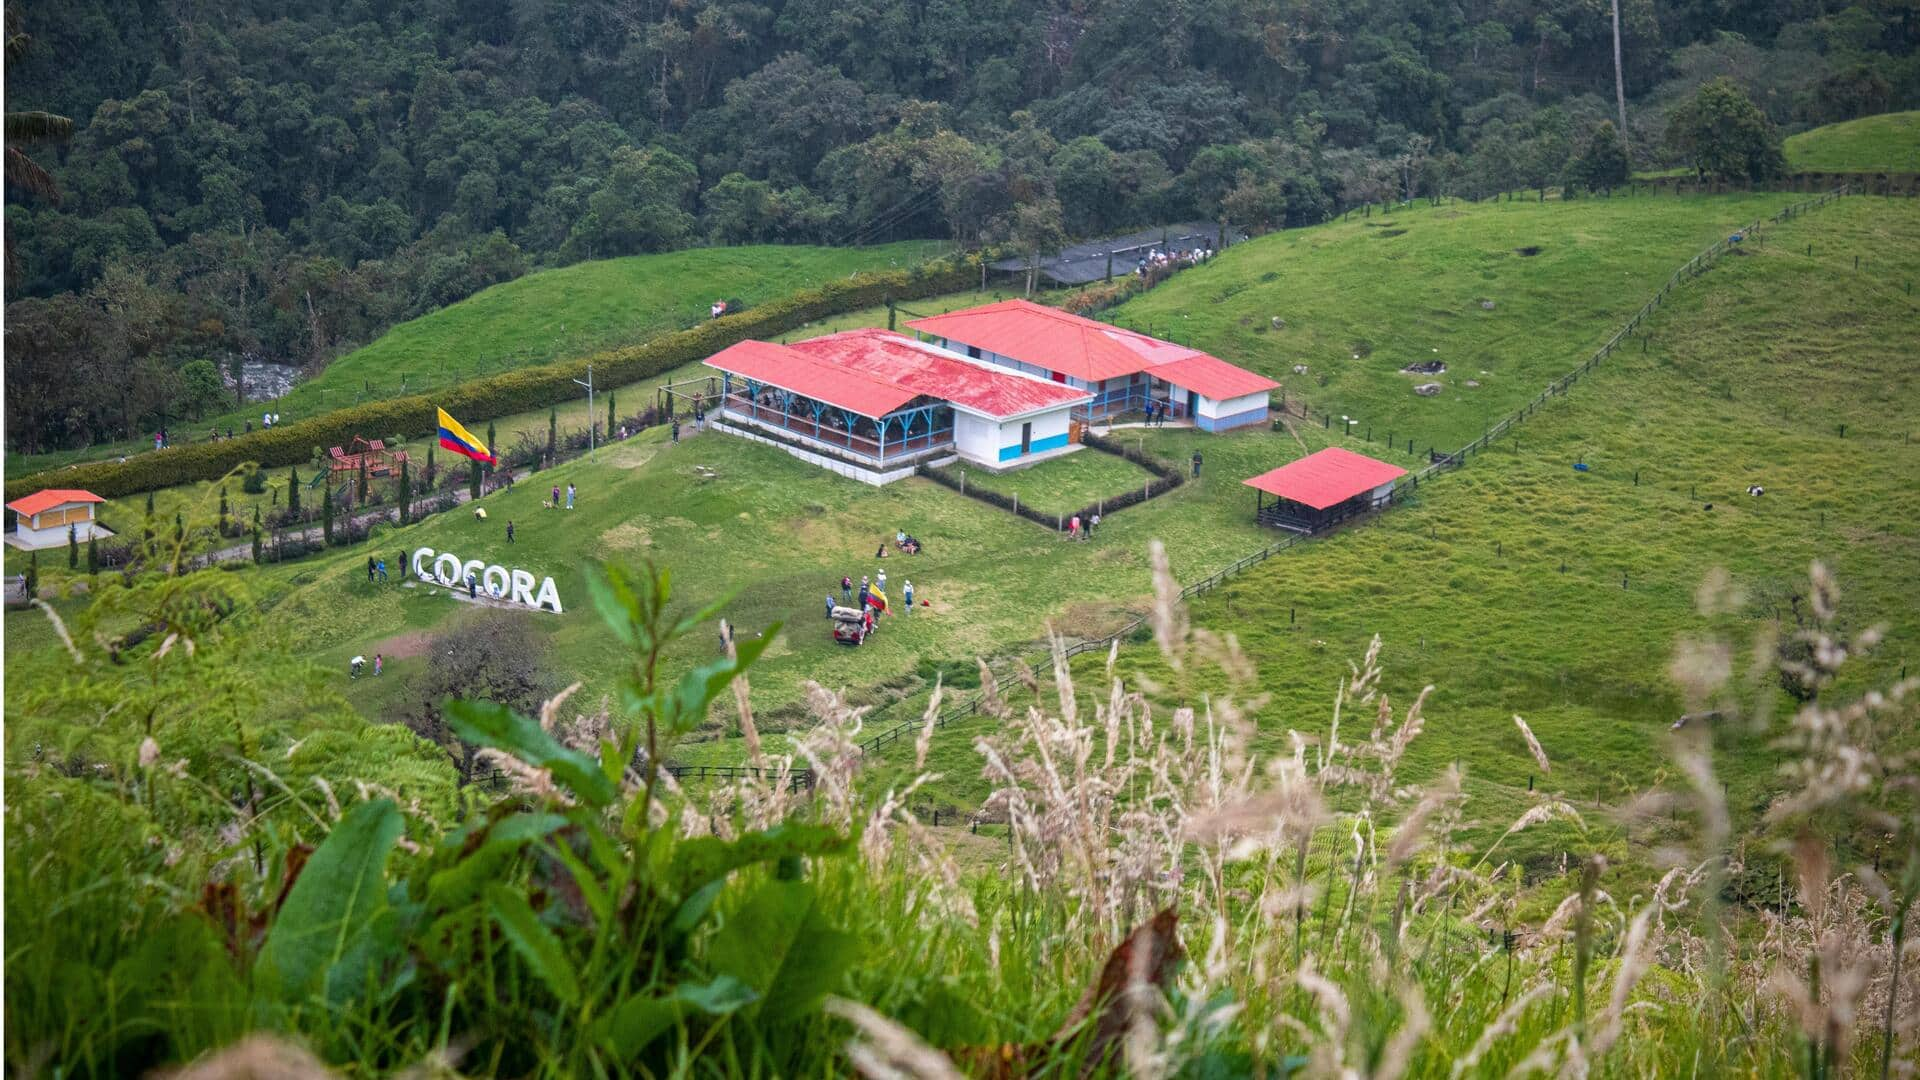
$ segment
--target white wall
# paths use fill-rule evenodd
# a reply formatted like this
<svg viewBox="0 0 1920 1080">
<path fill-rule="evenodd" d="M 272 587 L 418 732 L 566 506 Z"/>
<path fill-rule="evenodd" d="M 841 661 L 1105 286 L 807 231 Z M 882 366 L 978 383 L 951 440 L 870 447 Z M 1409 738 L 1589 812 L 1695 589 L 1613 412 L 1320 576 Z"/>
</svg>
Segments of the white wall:
<svg viewBox="0 0 1920 1080">
<path fill-rule="evenodd" d="M 1199 398 L 1198 411 L 1201 416 L 1209 418 L 1230 417 L 1254 410 L 1266 408 L 1269 402 L 1269 392 L 1263 391 L 1258 393 L 1218 400 L 1203 396 Z"/>
<path fill-rule="evenodd" d="M 1000 443 L 1000 424 L 955 409 L 955 449 L 964 458 L 990 464 L 996 462 Z"/>
</svg>

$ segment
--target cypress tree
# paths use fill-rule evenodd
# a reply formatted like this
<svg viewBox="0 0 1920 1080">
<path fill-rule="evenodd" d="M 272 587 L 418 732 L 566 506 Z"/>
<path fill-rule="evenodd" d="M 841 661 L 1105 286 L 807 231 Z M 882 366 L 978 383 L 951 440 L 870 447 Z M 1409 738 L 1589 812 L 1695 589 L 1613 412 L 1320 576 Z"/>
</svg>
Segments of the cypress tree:
<svg viewBox="0 0 1920 1080">
<path fill-rule="evenodd" d="M 430 492 L 434 485 L 436 475 L 435 446 L 430 443 L 427 453 L 425 480 L 425 487 Z"/>
<path fill-rule="evenodd" d="M 406 524 L 410 523 L 411 486 L 408 462 L 403 460 L 398 483 L 398 500 L 400 504 L 399 517 L 401 524 Z"/>
<path fill-rule="evenodd" d="M 614 393 L 608 393 L 608 407 L 606 427 L 604 434 L 606 439 L 611 439 L 616 428 L 616 401 Z"/>
<path fill-rule="evenodd" d="M 175 534 L 175 543 L 179 544 L 184 542 L 184 523 L 182 513 L 176 511 Z"/>
<path fill-rule="evenodd" d="M 252 558 L 256 565 L 260 564 L 263 560 L 263 547 L 261 529 L 256 525 L 253 530 L 252 543 Z"/>
<path fill-rule="evenodd" d="M 220 533 L 224 535 L 229 515 L 229 506 L 227 490 L 224 484 L 220 487 L 219 519 L 218 526 Z"/>
<path fill-rule="evenodd" d="M 90 535 L 87 546 L 87 570 L 90 575 L 96 575 L 99 567 L 97 547 L 97 535 Z"/>
<path fill-rule="evenodd" d="M 68 548 L 68 555 L 69 569 L 75 571 L 78 567 L 79 552 L 77 536 L 77 524 L 70 523 L 69 527 Z"/>
<path fill-rule="evenodd" d="M 325 544 L 331 545 L 333 541 L 333 501 L 331 484 L 323 486 L 322 520 L 323 528 L 323 540 Z"/>
<path fill-rule="evenodd" d="M 37 595 L 38 580 L 37 551 L 30 551 L 29 564 L 26 574 L 26 598 L 31 599 Z"/>
<path fill-rule="evenodd" d="M 365 456 L 361 455 L 359 462 L 356 493 L 356 504 L 362 504 L 366 501 L 368 493 L 368 468 Z"/>
<path fill-rule="evenodd" d="M 487 442 L 488 452 L 497 458 L 498 453 L 495 426 L 491 420 L 488 425 Z M 490 462 L 485 467 L 486 475 L 491 476 L 495 470 L 495 466 Z"/>
<path fill-rule="evenodd" d="M 550 408 L 549 427 L 549 434 L 547 450 L 547 463 L 550 467 L 554 462 L 557 451 L 557 410 Z"/>
<path fill-rule="evenodd" d="M 300 499 L 300 480 L 296 467 L 290 467 L 288 486 L 288 512 L 297 521 L 301 510 Z"/>
<path fill-rule="evenodd" d="M 474 499 L 481 497 L 482 475 L 480 463 L 476 460 L 470 462 L 470 477 L 469 481 L 470 497 Z"/>
</svg>

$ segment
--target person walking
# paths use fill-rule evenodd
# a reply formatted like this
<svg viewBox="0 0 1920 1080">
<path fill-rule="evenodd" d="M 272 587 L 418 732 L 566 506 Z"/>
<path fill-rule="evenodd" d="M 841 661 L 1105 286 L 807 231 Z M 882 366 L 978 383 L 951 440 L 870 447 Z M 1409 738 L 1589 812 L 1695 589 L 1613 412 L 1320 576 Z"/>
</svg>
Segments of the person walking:
<svg viewBox="0 0 1920 1080">
<path fill-rule="evenodd" d="M 515 525 L 510 519 L 506 524 L 506 539 L 509 544 L 515 543 Z"/>
<path fill-rule="evenodd" d="M 914 588 L 910 579 L 903 582 L 904 613 L 910 615 L 913 609 L 914 603 Z"/>
<path fill-rule="evenodd" d="M 569 482 L 566 491 L 566 508 L 570 510 L 574 508 L 575 496 L 576 489 L 573 483 Z"/>
<path fill-rule="evenodd" d="M 676 446 L 680 439 L 680 425 L 677 417 L 672 420 L 670 430 L 671 440 Z"/>
<path fill-rule="evenodd" d="M 377 562 L 377 571 L 378 581 L 383 583 L 388 580 L 387 564 L 383 558 Z"/>
<path fill-rule="evenodd" d="M 833 596 L 829 593 L 826 598 L 825 609 L 826 618 L 831 619 L 838 605 Z"/>
<path fill-rule="evenodd" d="M 1069 525 L 1069 535 L 1070 539 L 1076 540 L 1080 539 L 1081 519 L 1077 513 L 1070 518 Z"/>
<path fill-rule="evenodd" d="M 469 592 L 470 599 L 477 599 L 477 590 L 478 580 L 476 574 L 470 573 L 466 576 L 465 582 Z"/>
<path fill-rule="evenodd" d="M 557 484 L 551 487 L 549 508 L 558 508 L 561 503 L 561 491 Z"/>
<path fill-rule="evenodd" d="M 1094 530 L 1100 525 L 1101 515 L 1097 512 L 1091 516 L 1088 526 L 1088 534 L 1089 538 Z"/>
<path fill-rule="evenodd" d="M 373 672 L 375 677 L 381 676 L 383 672 L 383 658 L 382 654 L 377 653 L 374 659 Z"/>
<path fill-rule="evenodd" d="M 350 660 L 350 679 L 357 679 L 365 663 L 365 658 L 361 655 L 357 655 Z"/>
<path fill-rule="evenodd" d="M 1193 452 L 1191 460 L 1192 474 L 1193 478 L 1199 478 L 1201 474 L 1202 464 L 1202 454 L 1197 450 Z"/>
<path fill-rule="evenodd" d="M 841 587 L 843 595 L 847 603 L 851 605 L 853 598 L 853 583 L 850 576 L 843 576 Z"/>
<path fill-rule="evenodd" d="M 369 556 L 367 560 L 367 575 L 370 583 L 374 582 L 376 578 L 377 567 L 375 557 Z"/>
<path fill-rule="evenodd" d="M 876 573 L 875 582 L 877 591 L 883 594 L 886 592 L 887 576 L 883 569 Z"/>
</svg>

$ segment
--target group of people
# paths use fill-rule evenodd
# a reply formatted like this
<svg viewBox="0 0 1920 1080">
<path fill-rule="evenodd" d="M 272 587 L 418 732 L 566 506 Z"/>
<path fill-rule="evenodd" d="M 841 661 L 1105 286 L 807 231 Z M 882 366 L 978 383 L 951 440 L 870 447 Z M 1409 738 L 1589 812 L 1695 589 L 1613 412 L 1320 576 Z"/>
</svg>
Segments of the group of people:
<svg viewBox="0 0 1920 1080">
<path fill-rule="evenodd" d="M 1163 426 L 1171 411 L 1171 403 L 1164 400 L 1149 397 L 1145 404 L 1145 422 L 1147 426 L 1153 427 Z"/>
<path fill-rule="evenodd" d="M 922 552 L 922 544 L 920 540 L 901 530 L 897 530 L 895 540 L 895 546 L 901 551 L 908 554 L 917 555 Z M 876 559 L 885 559 L 888 555 L 888 551 L 884 540 L 876 550 Z"/>
<path fill-rule="evenodd" d="M 361 673 L 366 663 L 365 657 L 361 655 L 355 655 L 350 661 L 350 678 L 357 679 Z M 373 663 L 373 676 L 379 676 L 383 674 L 383 655 L 376 652 Z"/>
<path fill-rule="evenodd" d="M 1192 266 L 1211 258 L 1214 253 L 1210 245 L 1188 249 L 1178 249 L 1171 251 L 1155 248 L 1140 257 L 1137 262 L 1136 275 L 1143 277 L 1152 272 L 1172 267 Z"/>
<path fill-rule="evenodd" d="M 887 576 L 884 570 L 877 570 L 873 578 L 863 575 L 859 582 L 857 593 L 851 576 L 843 576 L 841 584 L 842 600 L 837 600 L 831 593 L 826 597 L 825 614 L 831 620 L 837 607 L 858 607 L 867 631 L 871 633 L 875 626 L 877 616 L 890 612 L 891 606 L 886 594 Z M 915 604 L 915 590 L 911 580 L 903 580 L 901 592 L 905 613 L 910 614 Z"/>
<path fill-rule="evenodd" d="M 550 499 L 544 506 L 549 509 L 559 508 L 563 507 L 561 487 L 556 485 L 551 488 Z M 570 510 L 574 509 L 576 490 L 575 484 L 569 482 L 566 486 L 564 497 L 564 508 Z M 509 543 L 512 539 L 511 530 L 511 523 L 509 523 Z"/>
<path fill-rule="evenodd" d="M 1100 524 L 1101 518 L 1098 513 L 1094 513 L 1084 522 L 1078 514 L 1072 515 L 1068 523 L 1068 536 L 1070 540 L 1085 540 L 1090 539 L 1092 533 Z"/>
<path fill-rule="evenodd" d="M 367 560 L 367 568 L 369 583 L 384 582 L 388 580 L 388 572 L 385 560 L 370 555 Z"/>
</svg>

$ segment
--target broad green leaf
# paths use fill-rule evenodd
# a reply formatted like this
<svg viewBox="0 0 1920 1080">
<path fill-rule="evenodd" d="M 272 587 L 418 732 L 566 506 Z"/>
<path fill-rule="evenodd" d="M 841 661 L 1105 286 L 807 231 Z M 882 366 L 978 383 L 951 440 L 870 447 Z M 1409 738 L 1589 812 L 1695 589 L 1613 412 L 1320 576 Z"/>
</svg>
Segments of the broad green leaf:
<svg viewBox="0 0 1920 1080">
<path fill-rule="evenodd" d="M 450 725 L 457 735 L 470 742 L 504 751 L 530 765 L 549 769 L 556 780 L 592 806 L 604 806 L 616 796 L 617 788 L 601 770 L 597 760 L 562 745 L 536 721 L 494 702 L 450 700 L 443 706 Z"/>
<path fill-rule="evenodd" d="M 707 960 L 712 970 L 738 978 L 759 993 L 761 1018 L 775 1023 L 809 1013 L 827 993 L 836 988 L 857 955 L 857 942 L 853 935 L 832 925 L 818 908 L 816 891 L 810 883 L 771 880 L 763 882 L 740 909 L 734 912 L 709 945 Z"/>
<path fill-rule="evenodd" d="M 488 904 L 496 921 L 516 951 L 532 970 L 562 1002 L 572 1006 L 580 1000 L 580 986 L 576 970 L 557 936 L 541 921 L 521 894 L 507 887 L 495 885 L 487 890 Z"/>
<path fill-rule="evenodd" d="M 578 855 L 567 844 L 547 844 L 544 849 L 553 854 L 566 868 L 597 924 L 604 926 L 611 920 L 613 914 L 607 891 L 595 877 Z"/>
<path fill-rule="evenodd" d="M 594 605 L 605 623 L 615 634 L 622 644 L 632 647 L 637 643 L 636 625 L 639 621 L 638 600 L 627 583 L 625 573 L 616 566 L 609 566 L 604 574 L 590 567 L 584 575 Z"/>
<path fill-rule="evenodd" d="M 476 899 L 486 887 L 499 881 L 512 861 L 527 845 L 568 824 L 565 816 L 548 813 L 516 813 L 488 825 L 477 842 L 470 836 L 467 841 L 468 849 L 451 865 L 430 875 L 426 900 L 437 909 L 444 910 Z"/>
<path fill-rule="evenodd" d="M 845 850 L 850 842 L 848 838 L 825 826 L 788 822 L 767 830 L 747 833 L 732 839 L 709 836 L 692 838 L 677 845 L 667 879 L 677 895 L 686 896 L 742 867 L 787 856 L 824 855 Z"/>
<path fill-rule="evenodd" d="M 758 998 L 754 991 L 732 976 L 722 975 L 705 984 L 683 985 L 667 996 L 635 995 L 616 1006 L 597 1023 L 596 1030 L 599 1040 L 610 1045 L 614 1053 L 621 1058 L 631 1058 L 660 1036 L 679 1018 L 694 1010 L 712 1016 L 724 1016 L 753 1003 Z"/>
<path fill-rule="evenodd" d="M 301 1003 L 324 991 L 329 1002 L 338 1004 L 365 987 L 376 968 L 398 944 L 392 936 L 392 919 L 380 920 L 382 913 L 390 915 L 384 872 L 385 862 L 404 828 L 402 817 L 390 799 L 361 803 L 351 808 L 310 858 L 275 919 L 256 965 L 256 983 L 267 996 L 289 1004 Z"/>
<path fill-rule="evenodd" d="M 780 628 L 780 623 L 774 623 L 758 638 L 735 643 L 735 657 L 714 661 L 691 671 L 680 680 L 673 696 L 671 716 L 663 718 L 668 730 L 677 734 L 691 730 L 705 718 L 708 706 L 738 674 L 751 666 L 772 641 Z"/>
</svg>

